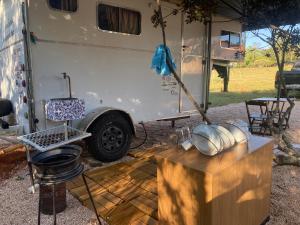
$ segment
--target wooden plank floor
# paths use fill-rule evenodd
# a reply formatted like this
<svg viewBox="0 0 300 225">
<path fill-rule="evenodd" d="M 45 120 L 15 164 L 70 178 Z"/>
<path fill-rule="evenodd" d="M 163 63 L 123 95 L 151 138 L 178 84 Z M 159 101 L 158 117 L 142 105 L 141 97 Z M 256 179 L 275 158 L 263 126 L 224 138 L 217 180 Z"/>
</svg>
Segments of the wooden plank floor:
<svg viewBox="0 0 300 225">
<path fill-rule="evenodd" d="M 86 172 L 87 180 L 89 186 L 99 215 L 110 225 L 154 225 L 158 224 L 158 205 L 156 171 L 157 167 L 154 156 L 158 151 L 164 151 L 166 148 L 153 148 L 155 149 L 143 150 L 138 150 L 130 152 L 129 155 L 135 158 L 134 160 L 127 162 L 123 162 L 107 167 L 100 167 Z M 92 210 L 92 206 L 83 182 L 82 178 L 78 177 L 66 185 L 71 194 L 75 197 L 85 206 Z"/>
</svg>

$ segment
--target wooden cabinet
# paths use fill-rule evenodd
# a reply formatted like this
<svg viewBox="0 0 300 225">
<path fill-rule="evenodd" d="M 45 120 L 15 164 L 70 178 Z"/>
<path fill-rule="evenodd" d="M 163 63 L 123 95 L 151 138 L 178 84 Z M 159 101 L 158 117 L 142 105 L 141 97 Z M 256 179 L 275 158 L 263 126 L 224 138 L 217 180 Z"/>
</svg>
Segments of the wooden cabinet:
<svg viewBox="0 0 300 225">
<path fill-rule="evenodd" d="M 158 165 L 157 173 L 158 187 L 158 203 L 159 225 L 261 225 L 270 214 L 270 198 L 272 174 L 272 154 L 273 144 L 272 139 L 252 136 L 248 144 L 245 143 L 237 145 L 231 149 L 219 155 L 212 157 L 205 156 L 195 149 L 185 152 L 184 150 L 175 148 L 168 150 L 157 155 Z"/>
</svg>

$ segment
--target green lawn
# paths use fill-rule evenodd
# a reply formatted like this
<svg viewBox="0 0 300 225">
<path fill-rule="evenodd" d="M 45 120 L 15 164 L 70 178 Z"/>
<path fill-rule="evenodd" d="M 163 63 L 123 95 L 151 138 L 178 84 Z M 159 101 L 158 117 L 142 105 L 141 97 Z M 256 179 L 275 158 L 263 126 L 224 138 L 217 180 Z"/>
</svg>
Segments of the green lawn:
<svg viewBox="0 0 300 225">
<path fill-rule="evenodd" d="M 255 98 L 262 97 L 274 97 L 276 92 L 274 86 L 275 76 L 277 69 L 276 67 L 269 67 L 267 68 L 235 68 L 231 69 L 230 79 L 229 86 L 229 92 L 227 93 L 222 92 L 223 88 L 223 80 L 218 77 L 217 73 L 213 70 L 210 89 L 210 102 L 212 103 L 211 107 L 215 106 L 219 106 L 226 105 L 232 103 L 237 103 L 241 102 Z"/>
</svg>

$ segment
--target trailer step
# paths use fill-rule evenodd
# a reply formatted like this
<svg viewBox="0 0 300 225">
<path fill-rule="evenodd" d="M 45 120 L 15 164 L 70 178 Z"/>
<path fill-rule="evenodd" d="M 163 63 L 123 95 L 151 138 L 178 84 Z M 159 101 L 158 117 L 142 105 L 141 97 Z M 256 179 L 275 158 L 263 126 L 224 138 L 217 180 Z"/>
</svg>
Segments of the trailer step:
<svg viewBox="0 0 300 225">
<path fill-rule="evenodd" d="M 171 125 L 173 129 L 175 126 L 175 122 L 178 120 L 189 119 L 190 117 L 190 115 L 181 115 L 183 116 L 179 116 L 173 117 L 165 118 L 157 120 L 158 122 L 165 121 L 171 121 Z"/>
</svg>

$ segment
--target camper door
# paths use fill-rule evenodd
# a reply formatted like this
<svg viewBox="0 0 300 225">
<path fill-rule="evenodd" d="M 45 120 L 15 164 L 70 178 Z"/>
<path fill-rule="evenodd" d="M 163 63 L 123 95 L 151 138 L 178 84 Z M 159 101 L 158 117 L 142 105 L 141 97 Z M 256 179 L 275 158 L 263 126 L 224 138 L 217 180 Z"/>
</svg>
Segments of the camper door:
<svg viewBox="0 0 300 225">
<path fill-rule="evenodd" d="M 203 51 L 205 32 L 205 26 L 199 22 L 197 22 L 190 24 L 186 24 L 183 20 L 182 25 L 182 55 L 181 78 L 182 80 L 195 99 L 199 105 L 203 104 L 204 90 L 204 83 L 203 62 L 202 64 L 203 56 Z M 183 91 L 181 91 L 180 106 L 180 112 L 189 112 L 195 110 L 193 106 Z"/>
</svg>

